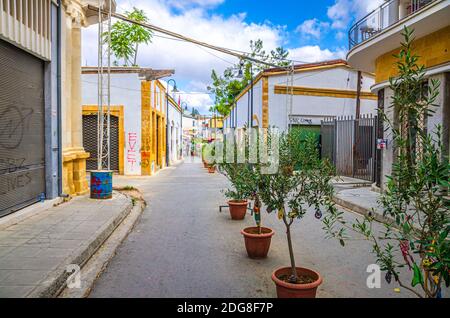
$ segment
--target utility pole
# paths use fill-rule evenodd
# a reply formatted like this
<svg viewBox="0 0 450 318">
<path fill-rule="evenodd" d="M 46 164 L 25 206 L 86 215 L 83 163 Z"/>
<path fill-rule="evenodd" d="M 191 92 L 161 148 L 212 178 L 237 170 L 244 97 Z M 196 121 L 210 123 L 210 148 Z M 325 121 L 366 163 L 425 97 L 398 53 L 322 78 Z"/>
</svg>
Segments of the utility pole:
<svg viewBox="0 0 450 318">
<path fill-rule="evenodd" d="M 356 119 L 359 119 L 360 117 L 360 109 L 361 103 L 360 99 L 361 95 L 361 84 L 362 80 L 361 71 L 358 71 L 357 78 L 357 88 L 356 105 Z"/>
<path fill-rule="evenodd" d="M 359 131 L 360 110 L 361 106 L 360 103 L 361 103 L 360 99 L 361 93 L 361 82 L 362 80 L 361 75 L 361 71 L 358 71 L 357 76 L 357 83 L 356 104 L 356 111 L 354 125 L 354 132 L 353 153 L 353 176 L 354 178 L 357 172 L 359 160 L 358 159 L 358 146 L 360 141 L 359 135 Z"/>
</svg>

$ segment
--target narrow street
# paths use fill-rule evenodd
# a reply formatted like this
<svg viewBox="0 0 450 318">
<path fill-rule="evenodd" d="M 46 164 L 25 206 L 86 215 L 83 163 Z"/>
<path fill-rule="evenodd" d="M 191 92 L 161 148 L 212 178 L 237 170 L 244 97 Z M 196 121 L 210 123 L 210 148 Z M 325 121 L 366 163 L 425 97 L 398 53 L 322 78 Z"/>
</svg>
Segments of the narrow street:
<svg viewBox="0 0 450 318">
<path fill-rule="evenodd" d="M 133 185 L 143 192 L 148 205 L 133 231 L 117 250 L 117 254 L 93 287 L 90 297 L 276 297 L 275 288 L 270 276 L 275 268 L 289 264 L 286 240 L 284 236 L 284 225 L 272 214 L 263 213 L 263 224 L 275 230 L 268 258 L 264 260 L 252 260 L 247 257 L 240 229 L 255 224 L 249 213 L 244 221 L 232 221 L 226 208 L 219 214 L 219 205 L 226 202 L 221 190 L 227 186 L 227 179 L 218 173 L 211 175 L 198 163 L 190 163 L 188 158 L 186 163 L 170 167 L 151 177 L 117 177 L 115 185 Z M 297 265 L 317 269 L 324 276 L 324 282 L 319 288 L 317 297 L 410 297 L 410 293 L 403 290 L 400 294 L 393 292 L 394 284 L 388 286 L 382 278 L 382 289 L 370 289 L 366 287 L 367 265 L 375 262 L 369 253 L 370 247 L 365 241 L 350 241 L 344 249 L 334 240 L 327 240 L 321 228 L 323 224 L 311 214 L 295 224 L 293 234 Z M 354 218 L 353 214 L 347 213 L 349 218 Z"/>
</svg>

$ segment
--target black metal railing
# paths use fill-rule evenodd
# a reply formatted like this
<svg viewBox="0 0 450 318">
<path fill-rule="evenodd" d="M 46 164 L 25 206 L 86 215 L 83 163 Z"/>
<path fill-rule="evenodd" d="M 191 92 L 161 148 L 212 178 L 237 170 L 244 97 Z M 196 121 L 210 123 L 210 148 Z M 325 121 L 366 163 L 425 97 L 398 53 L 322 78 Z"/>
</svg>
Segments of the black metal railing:
<svg viewBox="0 0 450 318">
<path fill-rule="evenodd" d="M 321 156 L 330 160 L 335 167 L 338 175 L 356 178 L 371 181 L 375 181 L 376 155 L 376 149 L 377 131 L 378 123 L 377 116 L 367 115 L 356 119 L 351 116 L 332 118 L 322 121 L 321 126 Z"/>
<path fill-rule="evenodd" d="M 351 49 L 355 46 L 369 39 L 397 22 L 422 9 L 431 3 L 438 0 L 410 0 L 406 2 L 401 0 L 391 0 L 386 2 L 373 11 L 368 14 L 353 25 L 348 32 L 349 40 L 349 49 Z"/>
</svg>

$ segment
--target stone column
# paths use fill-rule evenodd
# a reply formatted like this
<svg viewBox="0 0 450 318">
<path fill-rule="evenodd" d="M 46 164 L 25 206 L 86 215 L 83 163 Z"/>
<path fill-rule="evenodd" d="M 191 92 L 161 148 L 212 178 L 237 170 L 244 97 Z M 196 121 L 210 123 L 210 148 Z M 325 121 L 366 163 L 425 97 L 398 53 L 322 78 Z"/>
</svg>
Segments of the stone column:
<svg viewBox="0 0 450 318">
<path fill-rule="evenodd" d="M 63 160 L 63 189 L 66 194 L 75 195 L 85 194 L 88 190 L 88 186 L 86 176 L 86 159 L 90 155 L 84 151 L 82 140 L 82 107 L 81 102 L 82 98 L 81 93 L 81 29 L 84 19 L 83 9 L 79 6 L 79 2 L 64 0 L 66 22 L 64 43 L 65 49 L 64 65 L 63 68 L 64 72 L 63 76 L 65 80 L 63 95 L 65 95 L 63 109 L 65 118 Z"/>
<path fill-rule="evenodd" d="M 71 105 L 72 137 L 72 144 L 73 150 L 76 154 L 76 158 L 73 163 L 73 180 L 76 194 L 85 194 L 88 190 L 88 185 L 86 175 L 86 160 L 90 155 L 86 153 L 83 147 L 82 130 L 82 114 L 81 69 L 81 31 L 82 15 L 80 14 L 76 14 L 73 20 L 72 29 L 72 40 L 71 45 L 72 47 L 71 68 L 72 66 L 71 77 L 72 82 L 71 87 L 72 96 Z"/>
<path fill-rule="evenodd" d="M 386 189 L 387 177 L 392 174 L 392 166 L 394 162 L 394 152 L 393 133 L 391 128 L 385 123 L 384 139 L 387 139 L 388 143 L 386 148 L 382 150 L 382 154 L 381 158 L 382 162 L 381 177 L 381 188 L 383 192 Z M 393 92 L 390 88 L 385 88 L 384 99 L 384 111 L 387 117 L 393 124 L 399 124 L 394 122 L 397 120 L 395 114 L 393 107 L 391 107 Z"/>
<path fill-rule="evenodd" d="M 83 150 L 82 135 L 82 107 L 81 84 L 81 26 L 80 15 L 74 19 L 72 24 L 71 53 L 71 116 L 72 134 L 71 139 L 73 148 Z"/>
</svg>

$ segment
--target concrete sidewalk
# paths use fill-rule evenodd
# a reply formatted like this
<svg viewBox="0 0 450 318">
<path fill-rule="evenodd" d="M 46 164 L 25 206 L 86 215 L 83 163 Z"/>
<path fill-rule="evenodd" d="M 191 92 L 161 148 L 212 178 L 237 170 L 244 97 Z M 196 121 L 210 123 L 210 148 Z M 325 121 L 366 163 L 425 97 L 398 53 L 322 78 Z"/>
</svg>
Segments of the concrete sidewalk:
<svg viewBox="0 0 450 318">
<path fill-rule="evenodd" d="M 336 193 L 333 199 L 335 203 L 354 212 L 367 216 L 372 216 L 377 221 L 384 223 L 392 223 L 393 220 L 387 217 L 383 216 L 383 212 L 379 203 L 380 193 L 372 190 L 370 186 L 358 187 L 351 185 L 346 186 L 341 183 L 339 184 L 334 184 Z"/>
<path fill-rule="evenodd" d="M 112 199 L 103 201 L 91 199 L 87 196 L 77 197 L 68 202 L 47 208 L 24 219 L 20 219 L 14 224 L 9 223 L 2 226 L 0 221 L 0 297 L 55 297 L 65 286 L 68 275 L 67 268 L 69 264 L 83 265 L 95 252 L 129 213 L 133 208 L 133 199 L 119 192 L 114 192 Z"/>
</svg>

